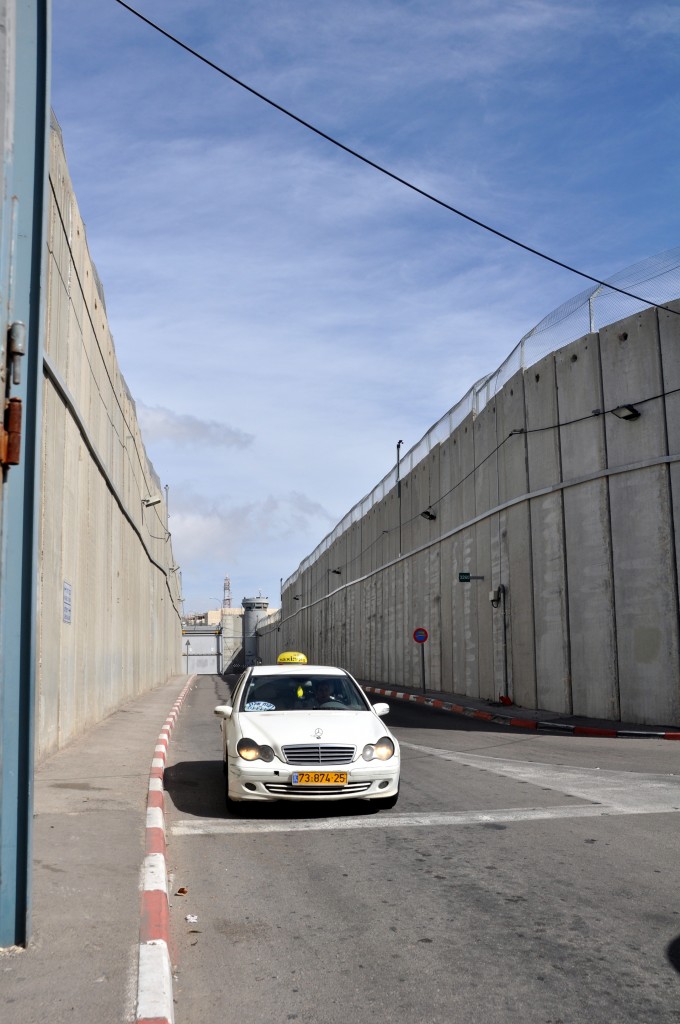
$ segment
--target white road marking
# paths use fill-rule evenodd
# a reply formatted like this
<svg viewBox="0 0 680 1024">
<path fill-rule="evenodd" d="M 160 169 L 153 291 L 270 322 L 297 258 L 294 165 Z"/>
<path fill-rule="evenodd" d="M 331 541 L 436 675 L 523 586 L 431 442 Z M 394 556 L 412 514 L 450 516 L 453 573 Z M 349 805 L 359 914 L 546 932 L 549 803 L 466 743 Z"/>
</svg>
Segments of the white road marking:
<svg viewBox="0 0 680 1024">
<path fill-rule="evenodd" d="M 473 825 L 628 815 L 680 812 L 680 776 L 621 772 L 518 761 L 450 751 L 402 742 L 402 748 L 504 776 L 584 800 L 589 803 L 547 807 L 511 808 L 477 811 L 447 812 L 385 813 L 362 817 L 276 820 L 202 819 L 183 819 L 170 826 L 172 836 L 186 836 L 350 830 Z"/>
<path fill-rule="evenodd" d="M 619 813 L 639 813 L 672 812 L 680 810 L 680 776 L 616 771 L 528 762 L 450 751 L 403 742 L 401 746 L 411 750 L 525 782 L 544 788 L 604 805 L 610 810 Z"/>
<path fill-rule="evenodd" d="M 183 836 L 352 830 L 415 827 L 458 826 L 475 824 L 504 823 L 636 814 L 659 813 L 658 807 L 619 808 L 588 804 L 545 808 L 514 808 L 485 811 L 394 813 L 371 817 L 254 821 L 230 819 L 183 819 L 170 827 L 172 836 Z M 668 811 L 679 808 L 663 808 Z"/>
</svg>

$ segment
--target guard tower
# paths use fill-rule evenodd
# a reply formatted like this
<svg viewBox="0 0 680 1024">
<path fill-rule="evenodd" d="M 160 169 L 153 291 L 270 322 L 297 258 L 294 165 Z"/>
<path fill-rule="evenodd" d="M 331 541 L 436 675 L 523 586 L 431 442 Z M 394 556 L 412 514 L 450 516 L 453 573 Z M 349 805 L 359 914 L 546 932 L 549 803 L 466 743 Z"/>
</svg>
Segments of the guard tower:
<svg viewBox="0 0 680 1024">
<path fill-rule="evenodd" d="M 256 632 L 258 622 L 266 616 L 268 607 L 268 598 L 260 596 L 242 599 L 242 606 L 244 610 L 243 621 L 243 651 L 245 668 L 257 664 L 257 637 Z"/>
</svg>

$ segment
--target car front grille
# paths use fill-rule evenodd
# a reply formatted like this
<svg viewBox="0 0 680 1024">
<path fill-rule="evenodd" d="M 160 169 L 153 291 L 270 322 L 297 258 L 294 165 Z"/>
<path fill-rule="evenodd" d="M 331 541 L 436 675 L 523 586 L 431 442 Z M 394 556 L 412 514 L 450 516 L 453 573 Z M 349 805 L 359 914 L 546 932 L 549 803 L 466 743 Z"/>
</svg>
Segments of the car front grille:
<svg viewBox="0 0 680 1024">
<path fill-rule="evenodd" d="M 356 748 L 352 746 L 325 744 L 298 744 L 283 746 L 282 750 L 287 763 L 295 765 L 328 765 L 349 764 L 354 760 Z"/>
<path fill-rule="evenodd" d="M 290 783 L 265 783 L 266 790 L 274 795 L 293 795 L 301 798 L 313 796 L 329 796 L 341 793 L 350 794 L 358 794 L 367 791 L 371 785 L 371 781 L 364 782 L 351 782 L 344 786 L 295 786 Z"/>
</svg>

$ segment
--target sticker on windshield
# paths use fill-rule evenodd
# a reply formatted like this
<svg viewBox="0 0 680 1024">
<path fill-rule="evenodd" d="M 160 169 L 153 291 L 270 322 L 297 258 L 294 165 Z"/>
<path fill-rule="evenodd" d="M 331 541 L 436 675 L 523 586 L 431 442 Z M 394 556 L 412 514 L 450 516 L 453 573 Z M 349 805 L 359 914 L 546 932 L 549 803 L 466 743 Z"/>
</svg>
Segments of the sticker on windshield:
<svg viewBox="0 0 680 1024">
<path fill-rule="evenodd" d="M 265 701 L 253 701 L 245 704 L 245 711 L 250 712 L 268 711 L 275 710 L 275 705 Z"/>
</svg>

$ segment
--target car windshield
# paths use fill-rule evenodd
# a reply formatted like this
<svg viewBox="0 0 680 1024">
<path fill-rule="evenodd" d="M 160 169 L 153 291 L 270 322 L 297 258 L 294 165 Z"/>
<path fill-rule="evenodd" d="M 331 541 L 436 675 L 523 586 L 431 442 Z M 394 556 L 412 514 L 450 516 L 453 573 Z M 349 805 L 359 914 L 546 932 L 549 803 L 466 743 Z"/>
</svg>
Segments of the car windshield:
<svg viewBox="0 0 680 1024">
<path fill-rule="evenodd" d="M 240 710 L 247 712 L 305 710 L 367 710 L 367 704 L 351 679 L 345 675 L 314 675 L 302 672 L 288 675 L 254 675 L 246 684 L 240 704 Z"/>
</svg>

